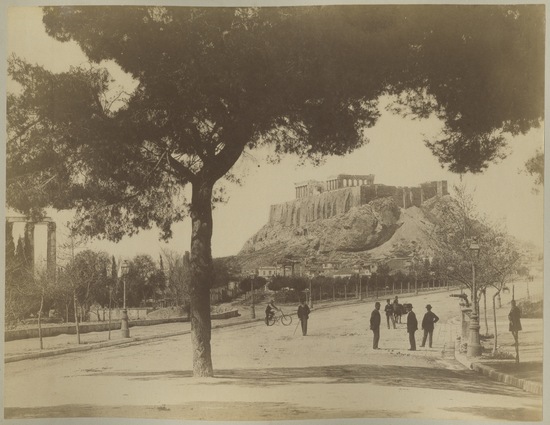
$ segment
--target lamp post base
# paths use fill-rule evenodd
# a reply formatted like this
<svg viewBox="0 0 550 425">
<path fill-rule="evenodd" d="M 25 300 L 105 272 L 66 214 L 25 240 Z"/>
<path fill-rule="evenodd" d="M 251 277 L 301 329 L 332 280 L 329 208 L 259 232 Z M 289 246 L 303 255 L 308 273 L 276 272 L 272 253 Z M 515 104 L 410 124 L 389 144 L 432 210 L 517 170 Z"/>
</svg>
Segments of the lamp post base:
<svg viewBox="0 0 550 425">
<path fill-rule="evenodd" d="M 467 357 L 480 357 L 482 352 L 482 348 L 480 343 L 480 339 L 479 330 L 480 328 L 477 314 L 473 313 L 471 317 L 469 329 L 469 339 L 467 349 Z"/>
<path fill-rule="evenodd" d="M 122 312 L 121 327 L 121 334 L 123 338 L 128 338 L 130 337 L 130 333 L 128 323 L 128 317 L 127 310 L 123 308 Z"/>
</svg>

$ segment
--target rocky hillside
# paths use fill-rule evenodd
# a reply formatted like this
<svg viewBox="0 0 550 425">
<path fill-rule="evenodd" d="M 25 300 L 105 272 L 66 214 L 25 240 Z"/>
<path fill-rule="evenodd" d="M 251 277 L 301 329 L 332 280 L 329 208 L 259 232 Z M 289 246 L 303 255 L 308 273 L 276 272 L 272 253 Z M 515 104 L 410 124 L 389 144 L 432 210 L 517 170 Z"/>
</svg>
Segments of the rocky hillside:
<svg viewBox="0 0 550 425">
<path fill-rule="evenodd" d="M 263 266 L 272 265 L 287 258 L 306 258 L 318 261 L 339 261 L 345 266 L 355 264 L 359 261 L 403 256 L 409 252 L 413 243 L 429 252 L 428 234 L 443 207 L 450 199 L 449 195 L 430 199 L 420 206 L 403 209 L 397 206 L 393 197 L 375 199 L 367 204 L 350 208 L 347 212 L 339 213 L 329 218 L 303 223 L 299 226 L 287 225 L 279 221 L 267 223 L 246 243 L 239 254 L 234 258 L 245 271 Z"/>
</svg>

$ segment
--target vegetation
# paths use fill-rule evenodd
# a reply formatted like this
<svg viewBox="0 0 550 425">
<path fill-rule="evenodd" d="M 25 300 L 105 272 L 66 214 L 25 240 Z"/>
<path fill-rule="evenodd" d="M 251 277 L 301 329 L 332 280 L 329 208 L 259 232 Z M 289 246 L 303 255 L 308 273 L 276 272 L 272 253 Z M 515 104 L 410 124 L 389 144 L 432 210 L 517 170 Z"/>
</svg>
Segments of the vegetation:
<svg viewBox="0 0 550 425">
<path fill-rule="evenodd" d="M 495 331 L 494 345 L 493 352 L 497 350 L 498 333 L 496 315 L 496 300 L 501 292 L 507 290 L 507 285 L 516 275 L 517 270 L 521 268 L 521 257 L 517 248 L 509 235 L 498 227 L 490 223 L 478 214 L 471 195 L 464 186 L 455 187 L 456 196 L 442 207 L 440 214 L 446 220 L 440 220 L 431 235 L 432 249 L 438 253 L 438 266 L 446 278 L 459 283 L 469 289 L 474 311 L 479 316 L 479 302 L 483 297 L 486 328 L 488 334 L 486 298 L 485 297 L 487 288 L 492 287 L 496 289 L 493 298 L 493 320 Z"/>
<path fill-rule="evenodd" d="M 462 6 L 390 6 L 364 6 L 267 8 L 108 7 L 44 7 L 44 23 L 48 34 L 60 41 L 75 41 L 92 62 L 114 61 L 138 83 L 133 93 L 109 95 L 109 72 L 94 65 L 56 74 L 13 56 L 9 62 L 9 76 L 22 87 L 18 94 L 8 94 L 7 205 L 32 216 L 40 214 L 43 207 L 77 210 L 75 228 L 82 234 L 116 240 L 156 225 L 164 238 L 172 237 L 171 225 L 189 215 L 192 223 L 190 266 L 190 290 L 194 376 L 212 376 L 209 290 L 214 279 L 211 253 L 212 203 L 224 198 L 220 179 L 237 179 L 230 170 L 245 150 L 270 143 L 278 154 L 290 153 L 319 162 L 324 155 L 343 155 L 367 142 L 362 130 L 376 124 L 380 96 L 393 96 L 393 112 L 422 118 L 434 113 L 445 126 L 440 138 L 426 142 L 436 157 L 453 172 L 479 172 L 503 156 L 508 139 L 539 125 L 544 113 L 544 5 Z M 191 200 L 187 200 L 183 189 L 191 184 Z"/>
</svg>

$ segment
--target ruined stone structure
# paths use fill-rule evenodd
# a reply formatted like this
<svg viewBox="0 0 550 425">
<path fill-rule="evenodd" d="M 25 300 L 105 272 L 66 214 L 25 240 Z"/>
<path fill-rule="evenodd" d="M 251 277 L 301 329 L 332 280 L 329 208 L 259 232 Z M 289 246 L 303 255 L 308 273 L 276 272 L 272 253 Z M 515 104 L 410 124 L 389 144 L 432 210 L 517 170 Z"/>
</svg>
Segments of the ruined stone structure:
<svg viewBox="0 0 550 425">
<path fill-rule="evenodd" d="M 35 244 L 34 235 L 35 225 L 47 225 L 47 249 L 46 253 L 47 269 L 47 273 L 51 276 L 55 276 L 56 268 L 56 224 L 51 218 L 46 218 L 39 222 L 30 222 L 26 219 L 22 217 L 6 217 L 6 238 L 13 238 L 13 224 L 17 222 L 25 223 L 24 231 L 26 236 L 25 239 L 29 243 L 28 252 L 33 257 L 29 259 L 29 263 L 34 267 L 34 248 Z"/>
<path fill-rule="evenodd" d="M 404 208 L 421 205 L 427 200 L 436 196 L 443 196 L 448 194 L 446 181 L 435 181 L 423 183 L 416 187 L 399 187 L 380 184 L 374 184 L 374 175 L 354 175 L 340 174 L 323 182 L 312 180 L 296 184 L 296 199 L 285 203 L 272 205 L 270 209 L 269 224 L 279 223 L 284 226 L 299 226 L 316 220 L 329 218 L 348 211 L 352 208 L 367 204 L 375 199 L 390 197 L 394 199 L 397 206 Z"/>
<path fill-rule="evenodd" d="M 296 199 L 299 199 L 329 191 L 340 189 L 347 187 L 352 187 L 368 185 L 374 185 L 374 175 L 358 175 L 338 174 L 340 175 L 330 177 L 324 182 L 312 180 L 295 184 L 296 194 Z"/>
</svg>

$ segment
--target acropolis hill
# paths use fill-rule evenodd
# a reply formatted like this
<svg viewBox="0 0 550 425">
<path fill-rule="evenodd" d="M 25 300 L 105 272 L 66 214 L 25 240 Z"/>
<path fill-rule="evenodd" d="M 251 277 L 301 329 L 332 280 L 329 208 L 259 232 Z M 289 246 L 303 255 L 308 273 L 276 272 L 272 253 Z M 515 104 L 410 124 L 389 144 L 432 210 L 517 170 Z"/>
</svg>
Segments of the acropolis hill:
<svg viewBox="0 0 550 425">
<path fill-rule="evenodd" d="M 312 180 L 295 184 L 296 200 L 270 206 L 269 224 L 279 223 L 285 226 L 300 226 L 306 223 L 321 219 L 326 219 L 348 211 L 352 208 L 367 204 L 375 199 L 391 197 L 395 200 L 396 205 L 402 208 L 408 208 L 412 206 L 420 206 L 427 200 L 436 196 L 440 197 L 448 194 L 446 181 L 436 181 L 423 183 L 416 187 L 399 187 L 380 184 L 374 184 L 374 175 L 354 175 L 341 174 L 329 178 L 324 182 Z"/>
<path fill-rule="evenodd" d="M 356 175 L 340 174 L 325 181 L 309 181 L 295 184 L 296 200 L 270 206 L 269 221 L 247 241 L 236 258 L 243 268 L 251 268 L 268 265 L 289 256 L 302 258 L 307 257 L 340 259 L 347 256 L 355 258 L 386 254 L 394 247 L 415 240 L 419 243 L 424 233 L 423 229 L 429 224 L 441 201 L 449 198 L 446 181 L 427 182 L 413 187 L 390 186 L 374 183 L 374 175 Z"/>
</svg>

